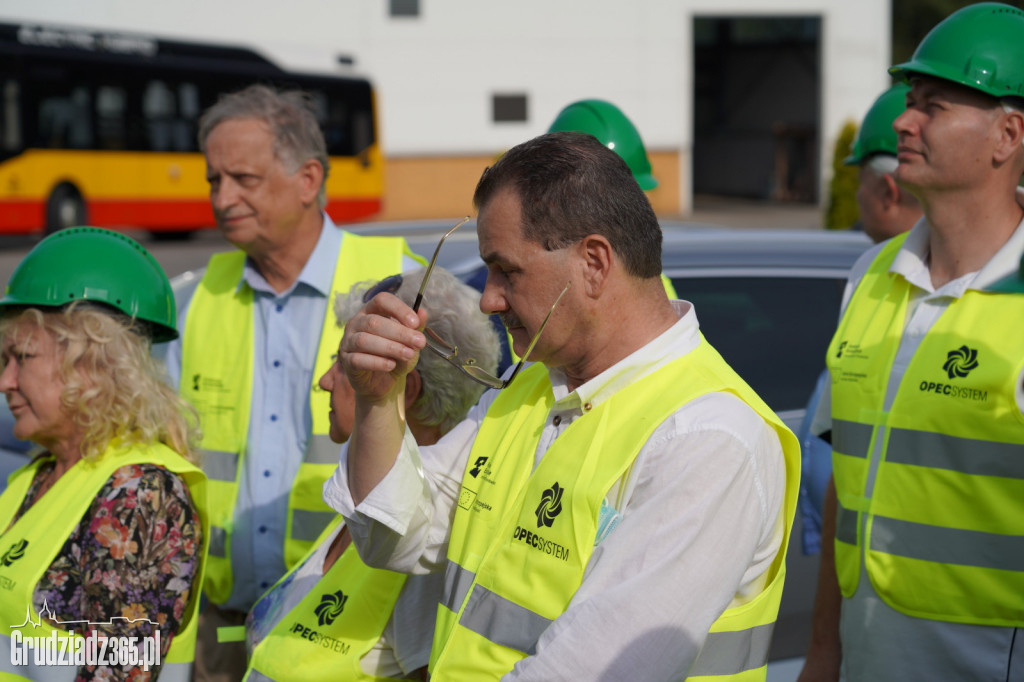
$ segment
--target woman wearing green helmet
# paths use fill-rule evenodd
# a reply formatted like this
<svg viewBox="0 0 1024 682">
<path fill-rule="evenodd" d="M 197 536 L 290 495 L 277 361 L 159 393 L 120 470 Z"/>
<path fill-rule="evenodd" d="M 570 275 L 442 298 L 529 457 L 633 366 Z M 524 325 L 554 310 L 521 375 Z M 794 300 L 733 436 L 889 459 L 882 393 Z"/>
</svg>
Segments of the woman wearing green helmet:
<svg viewBox="0 0 1024 682">
<path fill-rule="evenodd" d="M 0 591 L 0 648 L 11 649 L 11 656 L 0 655 L 0 670 L 18 678 L 91 679 L 148 679 L 160 669 L 162 679 L 187 678 L 194 648 L 195 614 L 207 538 L 205 523 L 205 475 L 193 464 L 196 421 L 192 410 L 163 379 L 163 371 L 150 356 L 150 344 L 176 338 L 173 296 L 165 273 L 143 247 L 123 235 L 94 228 L 75 228 L 54 234 L 38 244 L 17 267 L 0 302 L 0 385 L 15 420 L 14 435 L 38 445 L 33 461 L 12 474 L 0 502 L 0 583 L 9 588 Z M 38 668 L 55 661 L 23 647 L 28 636 L 40 647 L 83 652 L 66 659 L 65 668 Z"/>
</svg>

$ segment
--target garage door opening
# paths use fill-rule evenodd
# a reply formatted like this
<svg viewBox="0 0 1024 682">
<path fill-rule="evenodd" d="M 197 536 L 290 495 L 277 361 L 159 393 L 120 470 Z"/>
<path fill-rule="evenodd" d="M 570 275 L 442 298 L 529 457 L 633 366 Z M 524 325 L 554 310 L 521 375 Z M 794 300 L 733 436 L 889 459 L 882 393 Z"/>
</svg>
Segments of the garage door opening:
<svg viewBox="0 0 1024 682">
<path fill-rule="evenodd" d="M 821 31 L 820 17 L 732 17 L 695 17 L 694 22 L 694 113 L 693 190 L 695 195 L 714 195 L 772 201 L 817 204 L 819 199 Z"/>
</svg>

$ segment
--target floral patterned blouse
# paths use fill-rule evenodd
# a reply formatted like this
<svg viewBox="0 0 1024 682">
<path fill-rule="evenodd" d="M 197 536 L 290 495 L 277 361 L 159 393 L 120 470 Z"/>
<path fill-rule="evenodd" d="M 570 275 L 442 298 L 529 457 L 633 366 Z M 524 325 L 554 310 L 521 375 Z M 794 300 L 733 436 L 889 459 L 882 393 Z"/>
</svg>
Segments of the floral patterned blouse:
<svg viewBox="0 0 1024 682">
<path fill-rule="evenodd" d="M 33 598 L 38 605 L 45 601 L 58 619 L 107 622 L 114 616 L 160 622 L 161 657 L 165 656 L 190 599 L 199 564 L 201 540 L 200 517 L 183 480 L 162 467 L 150 464 L 131 464 L 115 470 L 36 587 Z M 148 672 L 138 667 L 82 666 L 76 680 L 125 680 L 142 681 L 156 679 L 159 668 L 151 666 Z M 144 637 L 152 635 L 153 626 L 144 620 L 126 625 L 95 627 L 103 635 Z M 15 518 L 29 510 L 39 488 L 53 467 L 45 464 L 34 479 Z"/>
</svg>

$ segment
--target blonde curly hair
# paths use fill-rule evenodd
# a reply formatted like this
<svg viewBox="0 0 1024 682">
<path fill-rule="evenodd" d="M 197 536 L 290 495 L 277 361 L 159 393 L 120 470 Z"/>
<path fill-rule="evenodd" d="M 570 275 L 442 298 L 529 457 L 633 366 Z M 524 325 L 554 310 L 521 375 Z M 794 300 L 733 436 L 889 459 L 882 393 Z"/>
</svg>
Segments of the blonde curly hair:
<svg viewBox="0 0 1024 682">
<path fill-rule="evenodd" d="M 0 344 L 10 338 L 22 343 L 37 330 L 51 335 L 58 348 L 59 373 L 65 384 L 61 397 L 62 406 L 82 430 L 81 453 L 83 458 L 93 460 L 100 457 L 113 439 L 121 439 L 126 445 L 145 445 L 157 442 L 163 443 L 190 461 L 195 462 L 200 433 L 197 412 L 166 382 L 164 369 L 150 355 L 150 341 L 143 328 L 122 314 L 100 305 L 75 302 L 61 309 L 27 308 L 19 312 L 4 315 L 0 322 Z"/>
</svg>

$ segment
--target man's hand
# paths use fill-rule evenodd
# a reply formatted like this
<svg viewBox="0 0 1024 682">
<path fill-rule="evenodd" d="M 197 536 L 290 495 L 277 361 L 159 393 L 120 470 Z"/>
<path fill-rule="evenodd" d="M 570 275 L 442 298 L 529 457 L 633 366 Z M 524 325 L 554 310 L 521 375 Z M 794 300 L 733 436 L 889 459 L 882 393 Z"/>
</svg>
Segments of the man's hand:
<svg viewBox="0 0 1024 682">
<path fill-rule="evenodd" d="M 418 330 L 425 325 L 427 315 L 424 310 L 415 312 L 400 299 L 389 293 L 381 293 L 373 298 L 347 324 L 339 349 L 339 360 L 355 393 L 355 413 L 354 428 L 348 443 L 349 449 L 348 466 L 349 488 L 354 502 L 358 505 L 386 475 L 393 465 L 401 445 L 405 428 L 404 399 L 405 377 L 416 365 L 420 351 L 426 344 L 425 336 Z"/>
<path fill-rule="evenodd" d="M 374 296 L 346 325 L 344 335 L 339 347 L 339 360 L 357 396 L 371 403 L 380 403 L 393 398 L 404 390 L 404 377 L 416 366 L 419 351 L 426 345 L 425 337 L 419 330 L 426 324 L 426 310 L 415 312 L 400 299 L 388 292 Z"/>
</svg>

